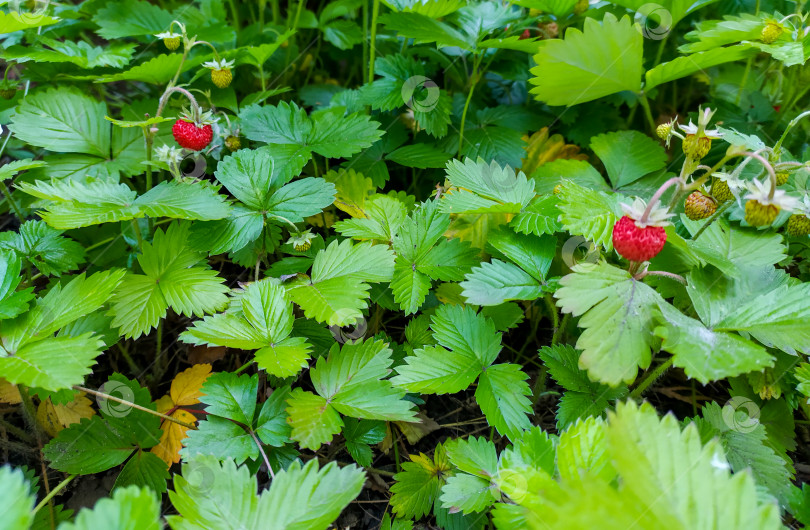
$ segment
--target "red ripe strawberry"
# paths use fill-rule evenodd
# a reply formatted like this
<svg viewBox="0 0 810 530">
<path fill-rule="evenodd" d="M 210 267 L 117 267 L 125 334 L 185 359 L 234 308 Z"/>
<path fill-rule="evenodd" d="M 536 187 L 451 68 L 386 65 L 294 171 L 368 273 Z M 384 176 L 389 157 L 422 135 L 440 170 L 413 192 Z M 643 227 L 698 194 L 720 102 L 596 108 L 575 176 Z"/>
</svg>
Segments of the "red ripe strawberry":
<svg viewBox="0 0 810 530">
<path fill-rule="evenodd" d="M 622 204 L 625 215 L 616 222 L 613 229 L 612 239 L 614 247 L 621 256 L 633 262 L 642 262 L 650 260 L 658 254 L 663 248 L 667 238 L 664 226 L 668 224 L 667 219 L 672 216 L 667 209 L 661 207 L 656 203 L 650 210 L 648 215 L 644 215 L 647 208 L 646 202 L 637 198 L 632 205 Z"/>
<path fill-rule="evenodd" d="M 213 138 L 213 131 L 210 124 L 200 124 L 181 118 L 176 120 L 172 128 L 173 135 L 178 144 L 182 147 L 194 151 L 198 151 L 203 149 L 210 144 Z"/>
<path fill-rule="evenodd" d="M 664 228 L 659 226 L 648 226 L 644 228 L 640 228 L 633 219 L 624 215 L 614 226 L 612 238 L 615 249 L 622 256 L 631 261 L 640 262 L 648 261 L 654 257 L 663 249 L 667 236 Z"/>
<path fill-rule="evenodd" d="M 530 38 L 531 34 L 529 29 L 524 29 L 524 30 L 519 38 L 519 40 L 522 40 Z"/>
</svg>

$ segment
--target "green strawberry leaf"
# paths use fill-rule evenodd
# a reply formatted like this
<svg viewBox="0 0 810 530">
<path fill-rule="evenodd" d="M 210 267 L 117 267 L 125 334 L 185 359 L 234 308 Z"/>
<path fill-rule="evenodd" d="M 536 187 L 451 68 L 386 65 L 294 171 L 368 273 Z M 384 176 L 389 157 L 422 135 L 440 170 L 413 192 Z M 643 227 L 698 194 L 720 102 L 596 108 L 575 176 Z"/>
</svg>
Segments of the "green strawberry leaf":
<svg viewBox="0 0 810 530">
<path fill-rule="evenodd" d="M 157 326 L 170 307 L 180 314 L 200 316 L 223 308 L 227 303 L 226 288 L 213 270 L 199 266 L 202 256 L 188 247 L 188 225 L 173 224 L 165 231 L 157 229 L 152 243 L 144 243 L 138 261 L 145 274 L 128 273 L 112 300 L 111 313 L 114 317 L 113 326 L 119 327 L 126 337 L 137 337 Z"/>
<path fill-rule="evenodd" d="M 573 267 L 574 272 L 560 279 L 561 288 L 554 293 L 563 312 L 580 318 L 579 327 L 584 329 L 575 346 L 583 352 L 579 362 L 582 367 L 587 369 L 590 379 L 616 387 L 622 382 L 630 383 L 636 379 L 638 368 L 647 369 L 651 360 L 651 349 L 655 324 L 652 315 L 653 310 L 662 299 L 658 293 L 647 285 L 632 278 L 628 272 L 601 261 L 596 264 L 580 264 Z"/>
<path fill-rule="evenodd" d="M 606 13 L 601 23 L 594 18 L 586 18 L 583 31 L 573 28 L 566 31 L 564 39 L 555 39 L 543 41 L 537 54 L 534 58 L 537 64 L 530 72 L 536 76 L 529 81 L 537 86 L 530 91 L 541 101 L 553 106 L 569 106 L 590 101 L 622 91 L 638 92 L 641 87 L 643 44 L 643 35 L 633 24 L 630 17 L 626 16 L 619 20 L 612 14 Z M 594 48 L 596 41 L 600 46 Z"/>
</svg>

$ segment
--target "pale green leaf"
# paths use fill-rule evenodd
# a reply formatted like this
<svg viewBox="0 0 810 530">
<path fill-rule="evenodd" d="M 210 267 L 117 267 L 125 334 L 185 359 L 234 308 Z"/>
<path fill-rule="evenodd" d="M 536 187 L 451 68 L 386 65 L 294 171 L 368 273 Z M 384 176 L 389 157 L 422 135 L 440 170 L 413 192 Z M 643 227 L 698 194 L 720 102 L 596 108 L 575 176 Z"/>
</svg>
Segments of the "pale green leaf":
<svg viewBox="0 0 810 530">
<path fill-rule="evenodd" d="M 687 376 L 694 378 L 704 384 L 754 371 L 760 371 L 766 367 L 773 366 L 773 357 L 762 347 L 735 334 L 705 328 L 701 323 L 682 314 L 668 303 L 662 302 L 659 306 L 665 328 L 655 328 L 656 334 L 662 338 L 662 348 L 675 356 L 674 365 L 683 368 Z"/>
<path fill-rule="evenodd" d="M 622 214 L 618 197 L 604 192 L 589 189 L 569 181 L 563 184 L 558 195 L 559 200 L 558 207 L 561 213 L 560 220 L 564 228 L 572 235 L 581 235 L 587 240 L 603 247 L 608 251 L 613 250 L 612 237 L 613 227 Z"/>
<path fill-rule="evenodd" d="M 564 39 L 543 40 L 538 54 L 534 58 L 537 65 L 530 70 L 535 76 L 530 81 L 537 86 L 531 90 L 539 100 L 553 106 L 568 106 L 593 100 L 622 91 L 638 92 L 641 87 L 643 44 L 643 35 L 633 24 L 630 17 L 626 16 L 619 20 L 612 14 L 606 13 L 601 23 L 594 18 L 586 18 L 583 31 L 572 27 L 567 30 Z"/>
<path fill-rule="evenodd" d="M 152 217 L 164 217 L 206 221 L 226 218 L 230 212 L 230 208 L 225 201 L 225 197 L 219 194 L 212 187 L 201 182 L 191 182 L 163 181 L 133 202 L 146 215 Z"/>
<path fill-rule="evenodd" d="M 500 212 L 519 213 L 534 197 L 534 181 L 528 181 L 522 171 L 517 174 L 508 165 L 503 167 L 494 162 L 488 164 L 480 159 L 474 161 L 468 158 L 463 162 L 452 159 L 447 165 L 447 177 L 455 188 L 459 188 L 445 194 L 440 202 L 443 213 L 493 213 Z"/>
<path fill-rule="evenodd" d="M 9 127 L 16 137 L 25 142 L 57 152 L 84 153 L 106 158 L 110 157 L 110 125 L 104 118 L 107 113 L 106 105 L 72 88 L 55 88 L 33 94 L 25 98 L 18 108 Z"/>
<path fill-rule="evenodd" d="M 622 382 L 630 383 L 635 379 L 639 368 L 648 368 L 651 358 L 654 323 L 651 312 L 662 299 L 657 292 L 647 285 L 632 278 L 628 272 L 601 261 L 597 264 L 580 264 L 573 267 L 575 272 L 560 279 L 561 288 L 554 294 L 562 311 L 576 317 L 581 316 L 578 326 L 584 329 L 575 346 L 583 351 L 579 364 L 587 369 L 591 379 L 616 387 Z"/>
<path fill-rule="evenodd" d="M 20 529 L 25 529 L 29 528 L 34 518 L 33 510 L 37 498 L 31 492 L 30 486 L 22 470 L 13 468 L 8 465 L 3 465 L 0 469 L 0 512 L 9 528 Z"/>
<path fill-rule="evenodd" d="M 159 530 L 162 526 L 160 519 L 161 512 L 159 500 L 153 491 L 148 488 L 133 486 L 123 488 L 117 488 L 110 498 L 102 498 L 91 509 L 85 508 L 78 513 L 74 522 L 65 522 L 59 526 L 59 530 L 95 530 L 99 528 L 107 528 L 121 530 Z"/>
<path fill-rule="evenodd" d="M 485 369 L 479 379 L 478 386 L 475 393 L 476 400 L 487 418 L 488 424 L 496 428 L 500 434 L 514 440 L 524 431 L 530 428 L 531 424 L 527 416 L 532 410 L 531 401 L 527 397 L 531 392 L 527 383 L 528 376 L 520 370 L 520 366 L 513 364 L 496 364 Z"/>
<path fill-rule="evenodd" d="M 292 429 L 290 437 L 297 442 L 302 449 L 318 450 L 322 444 L 329 443 L 335 435 L 340 433 L 343 423 L 339 413 L 335 409 L 325 398 L 299 388 L 294 388 L 287 401 L 288 405 L 287 409 L 288 421 Z"/>
<path fill-rule="evenodd" d="M 675 58 L 671 61 L 660 64 L 647 71 L 645 75 L 645 90 L 649 90 L 662 84 L 686 77 L 698 72 L 702 72 L 709 68 L 725 63 L 739 61 L 756 55 L 758 50 L 747 43 L 734 46 L 713 49 Z"/>
</svg>

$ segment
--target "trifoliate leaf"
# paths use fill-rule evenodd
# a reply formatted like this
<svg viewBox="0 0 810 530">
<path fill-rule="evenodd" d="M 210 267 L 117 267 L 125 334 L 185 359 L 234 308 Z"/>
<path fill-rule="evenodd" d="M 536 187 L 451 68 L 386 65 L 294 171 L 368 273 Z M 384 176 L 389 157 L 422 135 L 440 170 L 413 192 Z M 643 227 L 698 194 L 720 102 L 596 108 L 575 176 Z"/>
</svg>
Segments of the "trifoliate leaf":
<svg viewBox="0 0 810 530">
<path fill-rule="evenodd" d="M 173 224 L 165 231 L 157 229 L 152 243 L 144 243 L 138 261 L 145 274 L 128 274 L 113 297 L 111 313 L 114 317 L 113 326 L 118 326 L 126 337 L 138 337 L 157 325 L 169 307 L 182 314 L 199 316 L 223 308 L 227 302 L 227 288 L 218 277 L 215 271 L 198 266 L 203 256 L 188 247 L 188 225 Z"/>
<path fill-rule="evenodd" d="M 343 117 L 343 107 L 335 107 L 313 116 L 309 116 L 294 103 L 281 102 L 276 106 L 250 106 L 241 113 L 242 127 L 243 134 L 249 139 L 270 144 L 291 145 L 299 146 L 302 154 L 308 159 L 312 152 L 316 153 L 328 158 L 348 157 L 368 147 L 383 135 L 377 123 L 370 121 L 369 117 L 358 113 Z"/>
<path fill-rule="evenodd" d="M 123 271 L 95 273 L 87 279 L 82 273 L 64 287 L 58 285 L 51 289 L 47 295 L 39 300 L 36 307 L 7 324 L 3 332 L 4 349 L 0 354 L 0 368 L 5 379 L 12 383 L 41 388 L 54 391 L 80 384 L 101 351 L 103 342 L 88 332 L 77 337 L 52 337 L 54 332 L 80 317 L 95 311 L 104 303 L 121 280 Z"/>
<path fill-rule="evenodd" d="M 367 307 L 368 282 L 377 282 L 390 281 L 394 266 L 394 255 L 386 246 L 367 243 L 352 244 L 349 239 L 342 242 L 335 241 L 315 256 L 310 278 L 297 280 L 286 285 L 290 298 L 303 309 L 307 317 L 331 325 L 343 326 L 353 324 L 358 318 L 362 318 L 362 310 Z"/>
<path fill-rule="evenodd" d="M 508 166 L 501 167 L 495 162 L 488 164 L 481 159 L 474 161 L 468 158 L 463 162 L 452 159 L 447 165 L 447 177 L 455 189 L 444 194 L 441 203 L 441 210 L 446 213 L 519 213 L 534 197 L 534 181 L 528 181 L 522 171 L 517 174 Z"/>
<path fill-rule="evenodd" d="M 65 272 L 76 269 L 85 259 L 85 250 L 79 243 L 61 235 L 61 232 L 52 228 L 40 221 L 27 221 L 20 226 L 18 233 L 12 232 L 6 232 L 0 233 L 0 248 L 5 248 L 13 250 L 26 259 L 44 274 L 58 276 Z"/>
<path fill-rule="evenodd" d="M 650 365 L 654 323 L 651 312 L 662 299 L 658 293 L 647 285 L 632 278 L 628 272 L 612 266 L 603 261 L 596 264 L 580 264 L 574 266 L 574 273 L 560 279 L 561 288 L 554 294 L 562 311 L 576 317 L 581 316 L 578 326 L 584 329 L 575 346 L 583 351 L 579 361 L 580 366 L 587 369 L 591 379 L 616 387 L 622 382 L 630 383 L 635 379 L 639 368 L 646 368 Z"/>
<path fill-rule="evenodd" d="M 398 253 L 391 285 L 395 299 L 407 314 L 415 313 L 422 304 L 431 286 L 430 280 L 458 281 L 469 268 L 477 262 L 476 253 L 467 244 L 457 240 L 443 240 L 442 235 L 450 225 L 449 216 L 439 210 L 438 200 L 423 202 L 402 224 L 398 234 L 393 240 L 394 250 Z"/>
<path fill-rule="evenodd" d="M 370 444 L 377 444 L 383 441 L 386 435 L 386 423 L 376 420 L 356 420 L 347 416 L 344 420 L 343 434 L 346 444 L 346 449 L 352 457 L 361 467 L 371 467 L 373 454 L 371 449 Z"/>
<path fill-rule="evenodd" d="M 218 165 L 215 175 L 236 198 L 253 210 L 268 210 L 271 197 L 293 178 L 299 175 L 308 158 L 293 146 L 280 146 L 276 148 L 263 147 L 253 150 L 241 150 L 224 158 Z"/>
<path fill-rule="evenodd" d="M 288 377 L 296 374 L 305 366 L 309 357 L 310 347 L 303 337 L 290 337 L 294 319 L 290 302 L 285 288 L 271 279 L 251 283 L 241 297 L 241 314 L 232 311 L 206 317 L 201 321 L 197 321 L 180 336 L 182 341 L 198 345 L 203 344 L 223 346 L 256 351 L 256 360 L 259 367 L 278 377 Z"/>
<path fill-rule="evenodd" d="M 531 401 L 527 397 L 531 392 L 527 383 L 528 376 L 521 370 L 519 365 L 511 364 L 496 364 L 485 369 L 479 378 L 478 386 L 475 393 L 476 400 L 491 426 L 495 427 L 501 435 L 514 439 L 524 431 L 530 428 L 531 424 L 526 414 L 531 413 Z"/>
<path fill-rule="evenodd" d="M 395 514 L 399 517 L 410 517 L 418 519 L 430 512 L 438 498 L 441 488 L 444 484 L 450 469 L 443 446 L 438 445 L 433 459 L 422 453 L 410 456 L 411 462 L 403 462 L 401 471 L 394 476 L 395 483 L 391 488 L 392 495 L 391 502 Z"/>
<path fill-rule="evenodd" d="M 318 393 L 327 399 L 339 412 L 356 418 L 377 419 L 389 421 L 410 421 L 414 416 L 410 402 L 403 400 L 405 392 L 393 387 L 391 382 L 383 379 L 390 371 L 392 349 L 388 348 L 386 342 L 369 340 L 359 343 L 346 343 L 339 349 L 334 345 L 328 356 L 319 358 L 316 366 L 311 369 L 310 373 L 313 384 Z"/>
</svg>

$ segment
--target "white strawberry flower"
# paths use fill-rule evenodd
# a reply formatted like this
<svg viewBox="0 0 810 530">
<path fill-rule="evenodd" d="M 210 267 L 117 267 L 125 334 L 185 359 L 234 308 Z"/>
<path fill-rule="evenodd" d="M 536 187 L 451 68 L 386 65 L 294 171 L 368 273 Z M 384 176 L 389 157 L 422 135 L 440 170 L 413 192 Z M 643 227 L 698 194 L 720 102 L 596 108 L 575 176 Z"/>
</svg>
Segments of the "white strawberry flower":
<svg viewBox="0 0 810 530">
<path fill-rule="evenodd" d="M 213 70 L 228 70 L 232 68 L 235 64 L 235 60 L 220 59 L 206 62 L 203 65 L 203 67 Z"/>
<path fill-rule="evenodd" d="M 754 200 L 763 205 L 767 205 L 772 204 L 784 210 L 792 211 L 800 207 L 801 203 L 797 198 L 786 194 L 784 190 L 776 188 L 771 197 L 771 179 L 766 179 L 761 182 L 756 178 L 749 182 L 747 187 L 749 192 L 745 197 L 746 200 Z"/>
<path fill-rule="evenodd" d="M 704 109 L 701 109 L 698 120 L 698 124 L 694 125 L 691 119 L 688 125 L 679 124 L 680 129 L 687 134 L 691 134 L 714 139 L 722 138 L 723 134 L 717 129 L 707 129 L 712 117 L 716 111 L 715 112 L 708 108 Z"/>
<path fill-rule="evenodd" d="M 162 145 L 155 150 L 158 160 L 171 165 L 180 163 L 183 159 L 183 150 L 174 146 Z"/>
<path fill-rule="evenodd" d="M 182 34 L 173 32 L 174 31 L 165 31 L 167 32 L 157 33 L 159 34 L 154 34 L 154 36 L 160 39 L 171 39 L 178 38 L 182 37 Z"/>
<path fill-rule="evenodd" d="M 667 220 L 675 214 L 669 213 L 667 209 L 661 206 L 659 201 L 656 202 L 646 220 L 643 224 L 641 220 L 648 204 L 641 198 L 636 198 L 632 204 L 621 203 L 621 207 L 625 215 L 633 219 L 638 227 L 645 228 L 648 226 L 666 226 L 670 224 Z"/>
</svg>

